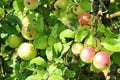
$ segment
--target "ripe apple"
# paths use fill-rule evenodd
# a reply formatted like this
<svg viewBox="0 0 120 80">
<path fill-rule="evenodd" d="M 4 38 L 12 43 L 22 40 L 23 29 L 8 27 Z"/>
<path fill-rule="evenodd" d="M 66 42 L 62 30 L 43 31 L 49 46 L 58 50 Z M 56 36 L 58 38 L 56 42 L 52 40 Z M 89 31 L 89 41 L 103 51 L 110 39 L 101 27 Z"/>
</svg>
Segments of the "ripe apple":
<svg viewBox="0 0 120 80">
<path fill-rule="evenodd" d="M 96 53 L 96 54 L 93 59 L 93 65 L 98 69 L 102 70 L 107 69 L 110 65 L 110 58 L 108 54 L 104 52 L 101 51 L 101 52 Z"/>
<path fill-rule="evenodd" d="M 81 26 L 86 25 L 88 24 L 91 17 L 91 15 L 89 13 L 85 12 L 83 13 L 81 13 L 78 19 L 79 22 Z"/>
<path fill-rule="evenodd" d="M 12 35 L 9 35 L 8 39 L 7 42 L 8 40 L 8 45 L 12 48 L 18 48 L 23 41 L 23 38 L 18 36 L 14 34 L 10 34 Z"/>
<path fill-rule="evenodd" d="M 35 27 L 31 27 L 33 28 L 29 31 L 28 30 L 28 26 L 23 26 L 22 29 L 21 34 L 22 32 L 23 37 L 28 40 L 34 40 L 37 34 L 37 31 Z"/>
<path fill-rule="evenodd" d="M 37 52 L 32 43 L 30 43 L 24 42 L 26 43 L 22 43 L 18 49 L 18 53 L 19 57 L 23 59 L 24 60 L 30 60 L 34 58 L 35 56 L 36 58 Z"/>
<path fill-rule="evenodd" d="M 38 6 L 39 4 L 38 0 L 24 0 L 24 5 L 27 9 L 31 10 L 35 10 Z"/>
<path fill-rule="evenodd" d="M 82 43 L 75 43 L 73 44 L 71 49 L 74 55 L 79 56 L 79 55 L 81 52 L 83 48 L 84 47 Z"/>
<path fill-rule="evenodd" d="M 54 5 L 54 8 L 57 10 L 65 10 L 68 4 L 67 0 L 57 0 Z"/>
<path fill-rule="evenodd" d="M 95 50 L 93 48 L 89 47 L 86 47 L 81 51 L 80 56 L 81 60 L 86 63 L 91 63 L 95 54 Z"/>
</svg>

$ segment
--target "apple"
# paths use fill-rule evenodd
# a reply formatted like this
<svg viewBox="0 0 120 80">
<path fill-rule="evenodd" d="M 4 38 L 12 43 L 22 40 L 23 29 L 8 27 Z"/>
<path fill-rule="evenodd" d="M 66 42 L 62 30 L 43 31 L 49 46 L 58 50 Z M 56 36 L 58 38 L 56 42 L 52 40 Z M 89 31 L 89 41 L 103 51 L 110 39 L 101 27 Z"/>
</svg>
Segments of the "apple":
<svg viewBox="0 0 120 80">
<path fill-rule="evenodd" d="M 7 42 L 8 40 L 8 45 L 12 48 L 18 48 L 23 41 L 23 38 L 18 36 L 14 34 L 10 34 L 12 35 L 9 35 L 8 39 Z"/>
<path fill-rule="evenodd" d="M 23 37 L 28 40 L 34 40 L 37 34 L 37 31 L 35 27 L 31 27 L 33 28 L 29 31 L 28 30 L 28 26 L 23 26 L 22 29 L 21 34 L 22 32 Z"/>
<path fill-rule="evenodd" d="M 26 42 L 24 43 L 23 43 L 19 46 L 18 51 L 18 53 L 19 57 L 23 59 L 24 60 L 30 60 L 34 58 L 35 56 L 36 58 L 37 52 L 37 51 L 34 47 L 32 43 L 28 43 Z"/>
<path fill-rule="evenodd" d="M 27 9 L 31 10 L 35 10 L 38 6 L 39 4 L 38 0 L 24 0 L 24 5 Z"/>
<path fill-rule="evenodd" d="M 86 47 L 81 51 L 80 56 L 81 60 L 86 63 L 91 63 L 95 54 L 95 50 L 93 48 L 89 47 Z"/>
<path fill-rule="evenodd" d="M 108 54 L 102 51 L 97 53 L 96 54 L 93 59 L 93 65 L 98 69 L 102 70 L 107 69 L 110 65 L 110 58 Z"/>
<path fill-rule="evenodd" d="M 57 10 L 65 10 L 68 4 L 68 1 L 66 0 L 57 0 L 54 4 L 54 8 Z"/>
<path fill-rule="evenodd" d="M 85 11 L 80 7 L 80 5 L 79 4 L 75 4 L 72 9 L 73 13 L 77 15 L 79 15 Z"/>
<path fill-rule="evenodd" d="M 79 55 L 81 52 L 83 48 L 84 47 L 82 43 L 74 43 L 73 45 L 72 43 L 72 48 L 71 49 L 73 54 L 77 56 L 79 56 Z"/>
<path fill-rule="evenodd" d="M 85 12 L 83 14 L 82 12 L 78 18 L 78 22 L 79 22 L 81 26 L 86 25 L 88 24 L 91 17 L 91 15 L 89 13 Z"/>
</svg>

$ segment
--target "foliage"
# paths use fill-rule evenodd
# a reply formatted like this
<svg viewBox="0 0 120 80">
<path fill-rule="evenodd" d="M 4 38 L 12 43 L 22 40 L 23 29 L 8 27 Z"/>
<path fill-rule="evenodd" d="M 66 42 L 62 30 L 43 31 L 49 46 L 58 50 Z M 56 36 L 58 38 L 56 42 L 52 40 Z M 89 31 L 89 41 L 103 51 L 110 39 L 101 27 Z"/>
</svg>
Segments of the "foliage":
<svg viewBox="0 0 120 80">
<path fill-rule="evenodd" d="M 102 80 L 106 80 L 110 74 L 110 79 L 115 80 L 116 80 L 120 79 L 120 38 L 120 1 L 118 0 L 114 0 L 114 2 L 111 0 L 55 0 L 38 0 L 38 4 L 39 4 L 37 8 L 33 10 L 29 10 L 24 4 L 24 0 L 0 0 L 0 32 L 1 36 L 0 40 L 1 44 L 0 57 L 0 68 L 1 66 L 0 75 L 0 80 L 57 80 L 55 79 L 62 80 L 97 80 L 95 79 Z M 74 55 L 71 50 L 72 44 L 74 44 L 75 43 L 81 43 L 85 46 L 83 47 L 89 46 L 95 49 L 96 53 L 100 51 L 105 51 L 110 57 L 111 63 L 108 69 L 104 70 L 100 70 L 96 68 L 95 67 L 92 62 L 88 64 L 89 63 L 84 63 L 79 56 Z M 11 48 L 8 43 L 8 37 L 13 34 L 22 38 L 23 38 L 23 42 L 27 42 L 33 44 L 35 48 L 37 51 L 37 56 L 34 58 L 30 60 L 24 60 L 20 58 L 17 52 L 18 48 Z M 37 32 L 36 36 L 34 40 L 26 40 L 21 33 L 22 27 L 24 26 L 23 18 L 27 17 L 29 21 L 28 27 L 28 31 L 32 29 L 33 25 L 36 28 Z M 86 25 L 80 25 L 78 19 L 80 15 L 83 12 L 88 12 L 91 16 L 91 17 L 88 24 Z M 11 41 L 13 44 L 17 43 L 16 40 Z M 115 67 L 113 71 L 113 68 L 111 67 Z M 116 75 L 113 74 L 114 71 Z"/>
</svg>

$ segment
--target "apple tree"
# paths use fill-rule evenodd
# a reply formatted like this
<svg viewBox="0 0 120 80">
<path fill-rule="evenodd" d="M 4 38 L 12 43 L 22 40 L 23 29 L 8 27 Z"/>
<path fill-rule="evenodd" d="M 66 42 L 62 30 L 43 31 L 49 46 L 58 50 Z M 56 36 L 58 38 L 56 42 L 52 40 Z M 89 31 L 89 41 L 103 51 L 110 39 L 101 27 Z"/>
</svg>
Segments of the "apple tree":
<svg viewBox="0 0 120 80">
<path fill-rule="evenodd" d="M 58 80 L 98 80 L 120 80 L 120 0 L 0 0 L 0 37 L 1 35 L 0 41 L 1 45 L 0 54 L 0 80 Z"/>
</svg>

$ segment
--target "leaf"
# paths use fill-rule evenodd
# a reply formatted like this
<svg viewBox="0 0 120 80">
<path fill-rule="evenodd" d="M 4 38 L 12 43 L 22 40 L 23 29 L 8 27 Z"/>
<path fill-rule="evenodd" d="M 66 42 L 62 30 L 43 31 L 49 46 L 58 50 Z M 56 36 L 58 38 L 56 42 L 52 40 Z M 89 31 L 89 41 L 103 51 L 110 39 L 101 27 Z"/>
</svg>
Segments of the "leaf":
<svg viewBox="0 0 120 80">
<path fill-rule="evenodd" d="M 83 40 L 84 39 L 88 36 L 89 32 L 87 29 L 80 29 L 80 30 L 76 32 L 75 37 L 75 42 L 82 42 Z"/>
<path fill-rule="evenodd" d="M 63 48 L 63 46 L 61 42 L 56 43 L 54 45 L 54 49 L 57 54 L 59 53 L 57 52 L 61 52 Z"/>
<path fill-rule="evenodd" d="M 72 41 L 69 42 L 64 44 L 63 45 L 63 49 L 61 53 L 62 55 L 68 51 L 70 47 L 70 46 L 72 43 Z"/>
<path fill-rule="evenodd" d="M 56 24 L 52 27 L 51 34 L 51 35 L 55 36 L 56 35 L 59 28 L 58 29 L 58 24 Z"/>
<path fill-rule="evenodd" d="M 97 30 L 100 32 L 104 33 L 105 31 L 105 26 L 103 24 L 99 23 L 96 25 L 98 26 Z"/>
<path fill-rule="evenodd" d="M 66 75 L 67 78 L 74 78 L 76 73 L 74 73 L 76 72 L 68 69 L 66 71 L 67 74 Z"/>
<path fill-rule="evenodd" d="M 82 0 L 80 3 L 81 8 L 85 10 L 86 11 L 90 11 L 91 7 L 91 2 L 88 0 Z M 86 4 L 87 4 L 87 5 L 86 6 Z"/>
<path fill-rule="evenodd" d="M 49 73 L 50 74 L 54 73 L 53 72 L 57 67 L 57 65 L 52 64 L 48 66 L 50 67 L 47 68 L 47 70 Z"/>
<path fill-rule="evenodd" d="M 112 56 L 113 61 L 118 65 L 120 66 L 120 53 L 114 53 Z"/>
<path fill-rule="evenodd" d="M 70 38 L 74 38 L 74 32 L 73 31 L 69 29 L 66 29 L 60 33 L 60 39 Z"/>
<path fill-rule="evenodd" d="M 45 26 L 43 20 L 43 16 L 42 18 L 39 14 L 38 17 L 38 18 L 35 22 L 35 26 L 37 29 L 37 31 L 43 33 L 41 32 L 45 32 L 44 31 Z"/>
<path fill-rule="evenodd" d="M 43 67 L 46 63 L 46 61 L 41 57 L 35 57 L 37 58 L 33 58 L 30 62 L 30 64 L 42 65 Z"/>
<path fill-rule="evenodd" d="M 46 50 L 46 54 L 47 58 L 49 61 L 53 60 L 53 51 L 52 47 L 48 47 Z"/>
<path fill-rule="evenodd" d="M 14 0 L 13 4 L 13 8 L 17 11 L 21 11 L 21 13 L 24 9 L 24 2 L 23 1 L 25 0 Z"/>
<path fill-rule="evenodd" d="M 14 24 L 18 24 L 21 30 L 22 28 L 22 23 L 20 19 L 16 16 L 12 15 L 8 15 L 6 18 L 11 24 L 14 23 Z"/>
<path fill-rule="evenodd" d="M 106 39 L 102 39 L 101 45 L 102 43 L 103 47 L 113 52 L 120 52 L 120 40 L 111 38 L 104 38 Z"/>
<path fill-rule="evenodd" d="M 48 36 L 43 33 L 39 33 L 36 37 L 33 43 L 35 47 L 35 48 L 39 49 L 43 49 L 42 50 L 47 48 L 48 44 L 47 40 Z"/>
<path fill-rule="evenodd" d="M 9 34 L 17 34 L 18 32 L 16 29 L 16 27 L 11 25 L 8 21 L 2 20 L 1 23 L 3 30 Z"/>
<path fill-rule="evenodd" d="M 57 75 L 52 75 L 47 79 L 50 80 L 64 80 L 61 76 Z"/>
</svg>

